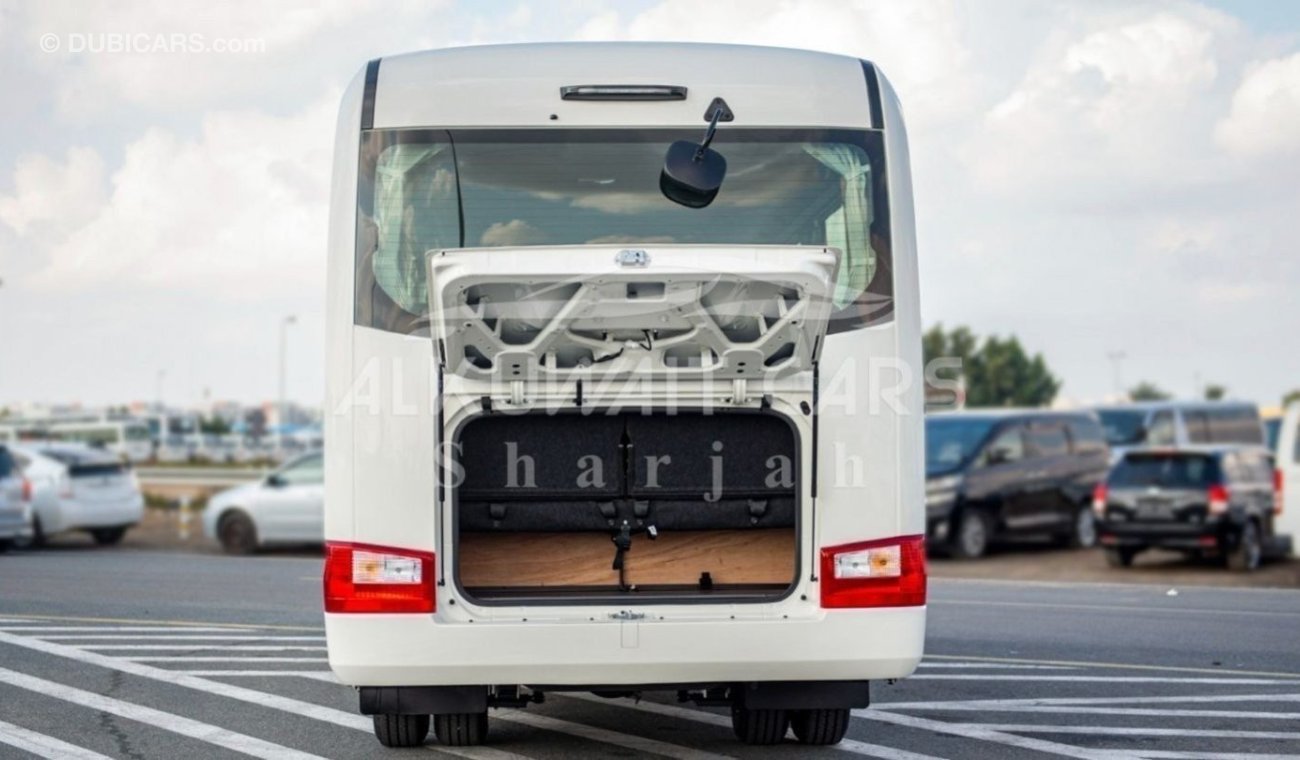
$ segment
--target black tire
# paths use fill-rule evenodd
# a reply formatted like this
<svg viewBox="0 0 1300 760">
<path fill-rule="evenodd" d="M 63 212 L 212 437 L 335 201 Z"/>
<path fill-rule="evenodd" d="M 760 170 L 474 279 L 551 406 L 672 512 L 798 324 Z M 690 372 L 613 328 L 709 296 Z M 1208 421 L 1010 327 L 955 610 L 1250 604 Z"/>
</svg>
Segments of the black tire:
<svg viewBox="0 0 1300 760">
<path fill-rule="evenodd" d="M 973 509 L 964 511 L 958 516 L 955 529 L 949 541 L 950 556 L 960 559 L 976 559 L 986 554 L 993 539 L 993 524 L 988 514 L 982 510 Z"/>
<path fill-rule="evenodd" d="M 374 733 L 379 742 L 386 747 L 399 748 L 417 747 L 423 745 L 429 733 L 430 725 L 430 715 L 407 715 L 377 714 L 373 716 Z"/>
<path fill-rule="evenodd" d="M 811 709 L 797 711 L 792 714 L 790 722 L 794 734 L 800 743 L 807 745 L 833 745 L 838 743 L 845 737 L 850 721 L 850 709 Z"/>
<path fill-rule="evenodd" d="M 1259 568 L 1262 561 L 1263 551 L 1262 543 L 1258 524 L 1253 520 L 1248 520 L 1242 528 L 1237 540 L 1235 548 L 1225 556 L 1228 569 L 1238 572 L 1251 572 Z"/>
<path fill-rule="evenodd" d="M 762 709 L 750 709 L 737 706 L 732 707 L 732 726 L 737 738 L 748 745 L 775 745 L 783 741 L 789 724 L 789 716 L 786 710 Z"/>
<path fill-rule="evenodd" d="M 1108 547 L 1105 551 L 1106 561 L 1109 566 L 1115 568 L 1124 568 L 1131 567 L 1137 552 L 1135 549 L 1119 547 Z"/>
<path fill-rule="evenodd" d="M 1079 549 L 1093 548 L 1098 542 L 1098 530 L 1096 517 L 1090 506 L 1086 506 L 1077 510 L 1073 517 L 1066 539 L 1067 546 Z"/>
<path fill-rule="evenodd" d="M 0 554 L 6 553 L 13 547 L 14 543 L 11 539 L 0 539 Z"/>
<path fill-rule="evenodd" d="M 104 528 L 94 529 L 90 531 L 92 538 L 97 545 L 104 546 L 109 546 L 119 544 L 124 537 L 127 531 L 127 527 L 115 527 L 111 528 Z"/>
<path fill-rule="evenodd" d="M 486 711 L 475 713 L 441 714 L 433 716 L 434 733 L 439 743 L 448 746 L 472 746 L 484 744 L 488 731 L 488 716 Z"/>
<path fill-rule="evenodd" d="M 245 513 L 241 511 L 232 511 L 222 516 L 218 524 L 217 535 L 224 551 L 229 554 L 238 555 L 248 555 L 256 551 L 258 544 L 256 527 L 251 518 Z"/>
</svg>

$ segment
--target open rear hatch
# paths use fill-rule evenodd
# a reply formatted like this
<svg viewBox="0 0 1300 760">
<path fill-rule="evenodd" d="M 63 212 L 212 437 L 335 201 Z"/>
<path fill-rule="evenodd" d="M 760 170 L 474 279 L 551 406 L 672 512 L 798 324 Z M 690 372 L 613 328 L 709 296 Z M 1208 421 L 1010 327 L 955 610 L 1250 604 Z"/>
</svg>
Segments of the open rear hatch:
<svg viewBox="0 0 1300 760">
<path fill-rule="evenodd" d="M 652 246 L 647 248 L 591 247 L 461 249 L 434 253 L 429 257 L 433 332 L 445 375 L 444 394 L 454 409 L 481 403 L 482 413 L 453 416 L 442 435 L 453 443 L 454 471 L 464 475 L 451 484 L 453 575 L 458 586 L 468 597 L 485 604 L 602 601 L 634 595 L 640 601 L 674 601 L 708 595 L 720 601 L 768 600 L 785 594 L 797 579 L 803 469 L 800 424 L 771 405 L 775 396 L 794 408 L 810 397 L 811 375 L 825 330 L 838 252 L 821 247 Z M 648 379 L 669 387 L 673 408 L 623 403 L 621 392 Z"/>
</svg>

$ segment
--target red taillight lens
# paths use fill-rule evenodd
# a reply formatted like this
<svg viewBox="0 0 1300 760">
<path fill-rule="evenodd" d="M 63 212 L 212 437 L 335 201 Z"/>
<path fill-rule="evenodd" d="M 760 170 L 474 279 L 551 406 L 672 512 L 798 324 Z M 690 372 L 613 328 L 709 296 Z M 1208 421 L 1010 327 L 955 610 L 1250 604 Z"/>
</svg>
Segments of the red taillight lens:
<svg viewBox="0 0 1300 760">
<path fill-rule="evenodd" d="M 1279 468 L 1275 468 L 1273 475 L 1273 490 L 1274 506 L 1273 511 L 1275 516 L 1282 514 L 1284 506 L 1284 478 L 1283 471 Z"/>
<path fill-rule="evenodd" d="M 918 606 L 925 605 L 927 584 L 924 536 L 917 535 L 822 548 L 820 559 L 821 604 L 823 608 L 861 608 Z"/>
<path fill-rule="evenodd" d="M 1208 511 L 1212 514 L 1220 514 L 1228 511 L 1229 503 L 1229 493 L 1226 487 L 1220 484 L 1210 485 L 1207 491 Z"/>
<path fill-rule="evenodd" d="M 1108 486 L 1104 483 L 1099 483 L 1094 487 L 1092 498 L 1092 507 L 1095 513 L 1099 516 L 1104 516 L 1108 500 Z"/>
<path fill-rule="evenodd" d="M 24 477 L 21 483 L 21 500 L 30 502 L 32 500 L 33 490 L 32 484 L 30 480 Z"/>
<path fill-rule="evenodd" d="M 327 543 L 324 573 L 324 606 L 326 612 L 343 613 L 432 613 L 436 610 L 434 553 L 353 543 Z"/>
</svg>

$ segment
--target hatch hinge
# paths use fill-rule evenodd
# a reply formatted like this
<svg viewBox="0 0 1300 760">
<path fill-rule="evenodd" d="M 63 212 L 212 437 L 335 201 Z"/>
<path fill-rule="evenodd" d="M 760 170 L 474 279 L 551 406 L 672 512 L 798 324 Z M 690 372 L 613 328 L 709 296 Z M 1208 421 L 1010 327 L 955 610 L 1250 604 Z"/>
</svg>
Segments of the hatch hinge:
<svg viewBox="0 0 1300 760">
<path fill-rule="evenodd" d="M 732 403 L 736 405 L 745 405 L 748 401 L 747 380 L 744 378 L 734 378 L 733 382 Z"/>
<path fill-rule="evenodd" d="M 522 380 L 511 380 L 511 403 L 516 406 L 522 406 L 525 401 L 525 382 Z"/>
</svg>

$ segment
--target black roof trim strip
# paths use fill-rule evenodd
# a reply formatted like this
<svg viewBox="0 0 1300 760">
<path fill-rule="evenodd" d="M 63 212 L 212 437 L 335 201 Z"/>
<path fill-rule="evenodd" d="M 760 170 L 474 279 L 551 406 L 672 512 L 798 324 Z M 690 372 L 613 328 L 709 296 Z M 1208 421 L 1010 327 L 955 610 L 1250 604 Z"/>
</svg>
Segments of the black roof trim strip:
<svg viewBox="0 0 1300 760">
<path fill-rule="evenodd" d="M 375 100 L 379 70 L 381 59 L 372 59 L 366 66 L 361 118 L 360 129 L 368 130 L 373 129 Z"/>
<path fill-rule="evenodd" d="M 879 83 L 876 69 L 870 62 L 863 60 L 861 62 L 867 90 L 873 129 L 885 129 Z"/>
</svg>

